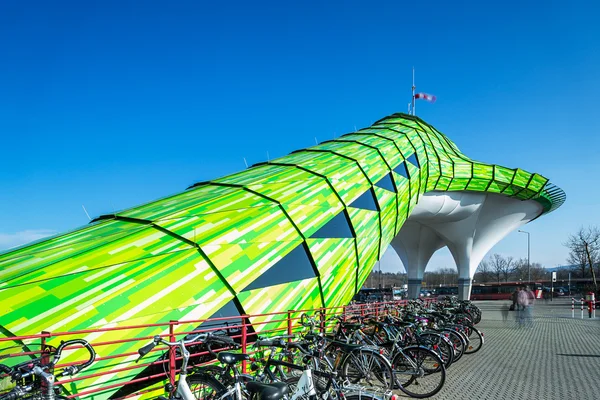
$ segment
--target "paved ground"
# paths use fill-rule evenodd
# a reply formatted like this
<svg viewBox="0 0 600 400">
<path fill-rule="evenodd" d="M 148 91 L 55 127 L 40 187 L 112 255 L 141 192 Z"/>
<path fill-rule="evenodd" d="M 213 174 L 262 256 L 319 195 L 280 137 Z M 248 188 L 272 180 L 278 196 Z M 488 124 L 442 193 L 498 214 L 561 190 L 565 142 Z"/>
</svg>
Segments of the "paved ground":
<svg viewBox="0 0 600 400">
<path fill-rule="evenodd" d="M 476 303 L 483 311 L 483 319 L 477 327 L 484 333 L 485 343 L 479 352 L 464 357 L 448 369 L 446 383 L 442 391 L 430 399 L 546 399 L 575 400 L 600 399 L 600 310 L 596 319 L 589 319 L 586 311 L 582 320 L 580 309 L 575 310 L 575 320 L 571 318 L 570 299 L 556 299 L 552 302 L 538 301 L 534 308 L 533 328 L 519 328 L 515 321 L 515 312 L 509 312 L 507 320 L 503 321 L 502 307 L 508 302 L 496 301 L 481 301 Z"/>
</svg>

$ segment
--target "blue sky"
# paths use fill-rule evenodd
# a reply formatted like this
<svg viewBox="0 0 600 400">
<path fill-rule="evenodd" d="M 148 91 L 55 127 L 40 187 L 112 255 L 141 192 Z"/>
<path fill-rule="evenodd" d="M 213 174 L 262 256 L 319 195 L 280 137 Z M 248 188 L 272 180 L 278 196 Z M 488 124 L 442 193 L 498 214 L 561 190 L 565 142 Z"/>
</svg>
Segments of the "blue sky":
<svg viewBox="0 0 600 400">
<path fill-rule="evenodd" d="M 92 216 L 126 208 L 183 190 L 191 183 L 230 174 L 244 168 L 243 157 L 251 164 L 293 151 L 365 126 L 393 112 L 404 111 L 410 98 L 411 66 L 416 68 L 418 89 L 438 96 L 436 104 L 418 103 L 417 114 L 449 136 L 471 158 L 541 173 L 566 191 L 569 198 L 562 208 L 528 225 L 532 240 L 531 259 L 552 267 L 565 261 L 567 251 L 562 245 L 568 235 L 582 225 L 600 224 L 598 173 L 600 169 L 597 97 L 600 88 L 599 13 L 597 2 L 457 2 L 276 2 L 115 2 L 29 2 L 7 1 L 0 3 L 0 250 L 52 233 L 68 230 L 87 223 L 82 203 Z M 526 256 L 526 236 L 514 232 L 492 250 L 506 255 Z M 453 265 L 448 251 L 434 255 L 430 268 Z"/>
</svg>

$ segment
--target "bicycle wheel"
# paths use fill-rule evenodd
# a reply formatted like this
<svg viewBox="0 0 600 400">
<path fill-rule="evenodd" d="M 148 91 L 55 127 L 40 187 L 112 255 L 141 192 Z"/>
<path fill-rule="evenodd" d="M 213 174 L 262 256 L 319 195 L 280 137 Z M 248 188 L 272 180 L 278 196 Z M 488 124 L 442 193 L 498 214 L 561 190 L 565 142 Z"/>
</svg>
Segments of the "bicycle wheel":
<svg viewBox="0 0 600 400">
<path fill-rule="evenodd" d="M 197 400 L 215 400 L 220 398 L 226 391 L 225 386 L 211 376 L 203 374 L 193 374 L 188 376 L 187 377 L 187 381 L 191 391 Z M 232 400 L 232 396 L 226 396 L 221 400 Z"/>
<path fill-rule="evenodd" d="M 436 333 L 422 333 L 419 337 L 419 342 L 427 347 L 433 351 L 441 358 L 445 365 L 446 369 L 451 365 L 454 359 L 454 347 L 451 341 L 447 339 L 441 335 Z"/>
<path fill-rule="evenodd" d="M 454 347 L 454 356 L 453 363 L 457 362 L 463 355 L 466 348 L 466 342 L 461 335 L 457 332 L 451 329 L 447 329 L 442 332 L 449 334 L 448 337 L 452 343 Z"/>
<path fill-rule="evenodd" d="M 392 368 L 388 359 L 384 357 L 374 350 L 364 348 L 351 351 L 345 358 L 340 368 L 342 376 L 350 382 L 354 384 L 359 384 L 369 389 L 380 391 L 385 391 L 394 387 Z"/>
<path fill-rule="evenodd" d="M 483 345 L 484 341 L 483 334 L 475 328 L 471 326 L 471 333 L 469 337 L 469 342 L 465 350 L 465 354 L 471 354 L 476 352 L 480 350 Z"/>
<path fill-rule="evenodd" d="M 366 393 L 361 393 L 352 394 L 344 396 L 346 400 L 383 400 L 384 396 L 377 396 L 372 394 Z"/>
<path fill-rule="evenodd" d="M 442 360 L 432 351 L 426 348 L 414 346 L 415 347 L 408 347 L 394 357 L 392 365 L 398 387 L 403 392 L 411 397 L 420 398 L 424 398 L 432 396 L 439 392 L 444 385 L 446 372 Z"/>
</svg>

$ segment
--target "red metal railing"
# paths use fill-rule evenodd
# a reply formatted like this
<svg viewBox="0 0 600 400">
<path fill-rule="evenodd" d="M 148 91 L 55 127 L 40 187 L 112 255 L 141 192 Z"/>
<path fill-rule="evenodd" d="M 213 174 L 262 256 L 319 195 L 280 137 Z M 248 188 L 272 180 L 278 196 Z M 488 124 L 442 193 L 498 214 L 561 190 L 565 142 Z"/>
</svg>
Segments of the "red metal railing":
<svg viewBox="0 0 600 400">
<path fill-rule="evenodd" d="M 36 335 L 0 338 L 0 344 L 29 342 L 29 347 L 35 344 L 31 342 L 39 339 L 40 351 L 24 351 L 0 355 L 0 362 L 9 365 L 14 357 L 42 357 L 47 363 L 49 359 L 48 344 L 52 339 L 70 337 L 80 337 L 91 334 L 99 334 L 107 332 L 118 332 L 121 338 L 115 340 L 90 342 L 100 355 L 103 349 L 110 346 L 133 344 L 137 342 L 137 347 L 128 346 L 137 349 L 148 343 L 153 336 L 144 335 L 140 336 L 136 332 L 150 328 L 158 328 L 168 332 L 159 335 L 175 342 L 179 337 L 194 333 L 227 329 L 229 333 L 239 331 L 239 333 L 229 336 L 239 341 L 242 352 L 251 354 L 250 347 L 259 335 L 264 336 L 283 334 L 290 335 L 302 329 L 298 321 L 303 313 L 313 314 L 319 312 L 325 314 L 319 327 L 323 333 L 327 328 L 325 320 L 337 315 L 342 315 L 344 319 L 351 315 L 382 314 L 398 306 L 405 305 L 406 301 L 389 302 L 373 303 L 304 310 L 290 310 L 283 312 L 254 315 L 247 315 L 200 320 L 171 321 L 164 323 L 90 329 L 67 332 L 42 332 Z M 104 393 L 128 385 L 151 381 L 152 388 L 145 387 L 119 398 L 126 398 L 146 394 L 160 389 L 154 381 L 158 379 L 161 387 L 166 379 L 175 384 L 179 372 L 177 365 L 178 357 L 174 348 L 158 347 L 151 351 L 156 354 L 163 354 L 168 351 L 167 359 L 141 363 L 133 363 L 130 358 L 137 355 L 137 351 L 129 351 L 97 357 L 95 363 L 108 360 L 114 360 L 115 364 L 97 372 L 85 374 L 86 370 L 75 377 L 60 380 L 58 384 L 63 385 L 70 383 L 88 381 L 94 378 L 99 378 L 126 372 L 140 371 L 151 366 L 168 364 L 168 371 L 130 379 L 126 381 L 113 382 L 109 379 L 96 387 L 79 387 L 76 393 L 68 395 L 69 398 L 85 398 L 95 394 Z M 213 323 L 218 325 L 210 328 L 176 332 L 176 327 L 184 325 L 198 326 L 205 323 Z M 79 364 L 81 360 L 60 363 L 56 366 L 56 370 L 69 365 Z M 191 358 L 209 355 L 207 351 L 191 354 Z M 279 326 L 272 329 L 260 329 L 273 324 Z M 241 368 L 246 372 L 246 361 Z M 0 375 L 0 380 L 5 376 Z"/>
</svg>

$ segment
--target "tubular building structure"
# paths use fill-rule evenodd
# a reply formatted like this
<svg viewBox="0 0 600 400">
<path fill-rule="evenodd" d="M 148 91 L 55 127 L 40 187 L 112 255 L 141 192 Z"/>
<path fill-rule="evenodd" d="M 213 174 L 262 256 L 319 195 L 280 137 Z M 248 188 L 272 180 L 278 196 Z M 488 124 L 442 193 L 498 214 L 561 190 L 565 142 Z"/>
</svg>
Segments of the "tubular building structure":
<svg viewBox="0 0 600 400">
<path fill-rule="evenodd" d="M 256 314 L 348 304 L 390 243 L 402 259 L 409 275 L 409 295 L 417 296 L 428 260 L 437 249 L 447 245 L 458 266 L 460 298 L 468 298 L 476 267 L 492 246 L 512 231 L 534 219 L 559 207 L 565 201 L 565 193 L 539 174 L 474 161 L 462 154 L 448 138 L 420 119 L 406 114 L 393 114 L 364 129 L 212 181 L 196 183 L 183 192 L 121 212 L 96 218 L 90 225 L 0 255 L 0 335 L 8 336 L 99 327 L 198 319 L 227 314 Z M 102 339 L 119 339 L 107 331 Z M 128 380 L 126 372 L 113 378 Z M 274 322 L 258 329 L 273 329 Z M 269 321 L 269 315 L 259 321 Z"/>
</svg>

